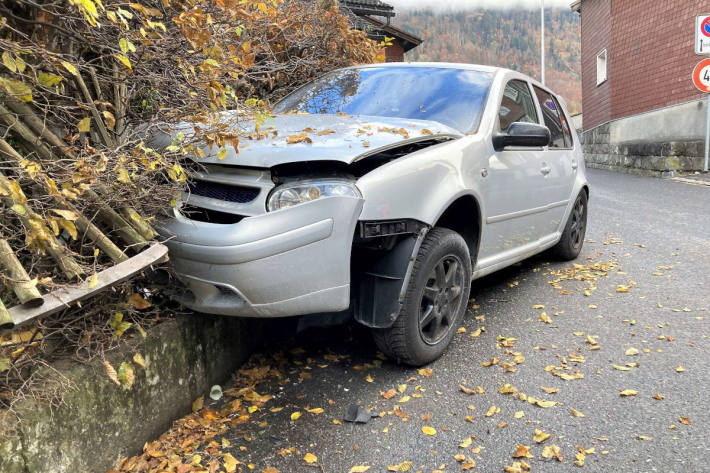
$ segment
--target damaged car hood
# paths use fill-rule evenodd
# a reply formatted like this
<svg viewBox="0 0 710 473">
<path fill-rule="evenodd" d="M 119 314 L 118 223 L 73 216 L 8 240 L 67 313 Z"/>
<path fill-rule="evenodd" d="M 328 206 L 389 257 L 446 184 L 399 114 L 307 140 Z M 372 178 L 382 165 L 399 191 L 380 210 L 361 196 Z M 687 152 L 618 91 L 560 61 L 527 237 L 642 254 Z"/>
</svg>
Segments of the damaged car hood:
<svg viewBox="0 0 710 473">
<path fill-rule="evenodd" d="M 216 146 L 211 149 L 203 148 L 206 156 L 196 160 L 201 163 L 268 168 L 282 164 L 304 161 L 338 161 L 349 164 L 364 158 L 390 149 L 420 141 L 457 139 L 463 136 L 459 131 L 437 122 L 431 121 L 368 116 L 289 114 L 275 116 L 262 124 L 260 132 L 240 138 L 238 149 L 231 145 L 225 145 L 226 154 Z"/>
</svg>

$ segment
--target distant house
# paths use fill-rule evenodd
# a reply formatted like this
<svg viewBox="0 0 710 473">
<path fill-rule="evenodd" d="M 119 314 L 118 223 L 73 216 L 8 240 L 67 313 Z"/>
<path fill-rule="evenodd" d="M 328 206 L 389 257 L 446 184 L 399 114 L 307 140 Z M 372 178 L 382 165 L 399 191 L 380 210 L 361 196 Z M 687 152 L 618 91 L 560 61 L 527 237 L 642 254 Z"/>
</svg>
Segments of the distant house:
<svg viewBox="0 0 710 473">
<path fill-rule="evenodd" d="M 710 12 L 708 0 L 576 0 L 570 7 L 581 15 L 581 43 L 584 149 L 588 166 L 636 173 L 669 176 L 679 171 L 702 170 L 705 129 L 705 96 L 693 86 L 690 79 L 693 67 L 703 58 L 694 54 L 694 16 Z"/>
<path fill-rule="evenodd" d="M 422 43 L 422 39 L 390 24 L 391 20 L 396 14 L 393 6 L 379 0 L 340 0 L 340 8 L 349 10 L 354 24 L 357 29 L 367 32 L 370 38 L 378 42 L 384 42 L 387 38 L 389 44 L 385 49 L 386 62 L 397 62 L 404 61 L 404 54 Z"/>
</svg>

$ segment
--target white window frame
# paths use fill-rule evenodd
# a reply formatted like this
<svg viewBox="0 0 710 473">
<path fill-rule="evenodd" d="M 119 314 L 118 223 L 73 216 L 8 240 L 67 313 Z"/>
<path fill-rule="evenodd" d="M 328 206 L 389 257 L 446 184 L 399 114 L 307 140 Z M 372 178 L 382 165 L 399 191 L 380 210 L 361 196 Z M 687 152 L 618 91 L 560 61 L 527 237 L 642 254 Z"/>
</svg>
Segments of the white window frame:
<svg viewBox="0 0 710 473">
<path fill-rule="evenodd" d="M 597 75 L 597 80 L 596 85 L 598 86 L 607 81 L 608 75 L 608 58 L 607 49 L 605 48 L 598 53 L 596 57 Z"/>
</svg>

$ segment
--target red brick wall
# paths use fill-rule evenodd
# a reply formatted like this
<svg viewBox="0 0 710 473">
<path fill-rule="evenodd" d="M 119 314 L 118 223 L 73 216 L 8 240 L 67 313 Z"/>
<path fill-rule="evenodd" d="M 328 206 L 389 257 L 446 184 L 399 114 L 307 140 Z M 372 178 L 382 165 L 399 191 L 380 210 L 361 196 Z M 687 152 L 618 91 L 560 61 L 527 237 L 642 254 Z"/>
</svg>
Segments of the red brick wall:
<svg viewBox="0 0 710 473">
<path fill-rule="evenodd" d="M 581 38 L 582 86 L 583 98 L 582 102 L 583 114 L 583 125 L 584 131 L 611 119 L 611 93 L 609 81 L 597 86 L 596 58 L 599 52 L 606 48 L 609 58 L 611 46 L 611 0 L 583 0 L 581 14 Z M 609 73 L 609 61 L 607 65 Z"/>
<path fill-rule="evenodd" d="M 386 62 L 404 62 L 404 50 L 401 44 L 400 44 L 395 40 L 392 45 L 386 47 L 385 52 Z"/>
<path fill-rule="evenodd" d="M 584 129 L 588 130 L 608 120 L 624 117 L 699 98 L 705 95 L 696 90 L 690 80 L 693 67 L 703 58 L 694 54 L 693 45 L 695 15 L 710 12 L 710 2 L 706 0 L 582 0 L 582 58 Z M 596 87 L 596 55 L 603 47 L 607 48 L 608 82 Z"/>
</svg>

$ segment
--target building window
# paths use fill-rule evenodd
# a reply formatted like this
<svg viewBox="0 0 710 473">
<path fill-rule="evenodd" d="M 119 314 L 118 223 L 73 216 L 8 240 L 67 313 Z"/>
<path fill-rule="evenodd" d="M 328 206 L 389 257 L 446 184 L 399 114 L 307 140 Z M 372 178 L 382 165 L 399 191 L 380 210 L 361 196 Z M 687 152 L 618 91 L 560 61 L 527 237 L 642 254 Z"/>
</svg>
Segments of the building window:
<svg viewBox="0 0 710 473">
<path fill-rule="evenodd" d="M 607 49 L 603 49 L 597 56 L 597 86 L 601 84 L 607 80 Z"/>
</svg>

